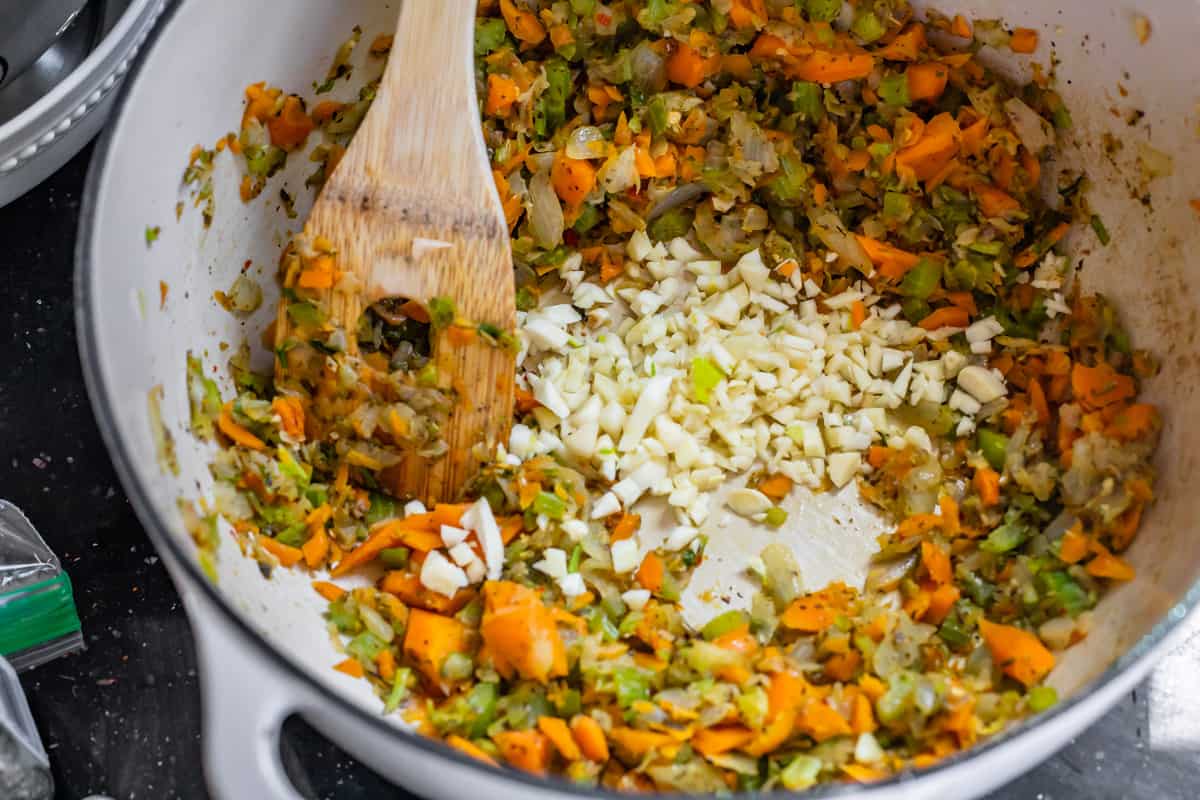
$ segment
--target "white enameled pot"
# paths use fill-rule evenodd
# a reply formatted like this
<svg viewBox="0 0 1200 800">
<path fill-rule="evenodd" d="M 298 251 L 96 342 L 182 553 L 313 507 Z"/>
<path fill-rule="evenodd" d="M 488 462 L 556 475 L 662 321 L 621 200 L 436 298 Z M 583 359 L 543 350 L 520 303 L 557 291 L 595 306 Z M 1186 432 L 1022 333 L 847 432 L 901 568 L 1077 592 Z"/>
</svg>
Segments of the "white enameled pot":
<svg viewBox="0 0 1200 800">
<path fill-rule="evenodd" d="M 383 718 L 369 686 L 329 669 L 338 659 L 318 618 L 323 605 L 304 575 L 280 571 L 268 582 L 228 539 L 221 552 L 219 584 L 204 579 L 176 508 L 177 498 L 193 498 L 211 484 L 205 464 L 211 452 L 195 443 L 186 431 L 185 354 L 190 350 L 223 367 L 224 347 L 256 335 L 273 313 L 272 276 L 280 243 L 299 226 L 310 202 L 300 188 L 311 165 L 297 158 L 258 201 L 244 205 L 237 197 L 238 177 L 229 159 L 218 159 L 215 221 L 207 231 L 193 210 L 175 222 L 181 172 L 192 145 L 210 144 L 238 125 L 243 86 L 261 80 L 302 91 L 322 75 L 338 45 L 358 23 L 369 37 L 392 28 L 396 2 L 305 0 L 184 0 L 159 27 L 127 85 L 89 178 L 78 248 L 77 301 L 82 356 L 96 414 L 125 488 L 170 569 L 195 622 L 204 684 L 205 764 L 211 787 L 219 798 L 296 798 L 280 766 L 277 744 L 280 721 L 299 712 L 337 743 L 388 778 L 426 797 L 563 798 L 604 794 L 490 768 L 404 730 L 393 718 Z M 1065 698 L 1057 707 L 964 754 L 930 768 L 865 787 L 825 786 L 811 796 L 860 796 L 878 799 L 979 796 L 1048 757 L 1140 681 L 1200 596 L 1200 492 L 1190 485 L 1200 466 L 1200 429 L 1189 424 L 1200 409 L 1196 394 L 1200 370 L 1200 264 L 1200 221 L 1187 203 L 1200 184 L 1195 87 L 1200 61 L 1191 54 L 1200 29 L 1200 5 L 1172 0 L 1142 0 L 1136 5 L 1153 26 L 1150 41 L 1138 44 L 1129 5 L 1111 0 L 1020 1 L 950 0 L 939 8 L 1040 30 L 1039 61 L 1057 54 L 1059 83 L 1074 116 L 1074 143 L 1062 159 L 1087 168 L 1094 185 L 1090 200 L 1112 233 L 1112 244 L 1102 248 L 1088 232 L 1070 242 L 1085 289 L 1116 298 L 1136 344 L 1156 350 L 1165 368 L 1146 391 L 1165 411 L 1166 428 L 1158 458 L 1160 495 L 1129 554 L 1138 578 L 1103 598 L 1090 636 L 1063 656 L 1051 680 Z M 211 301 L 214 290 L 226 289 L 248 258 L 269 295 L 252 320 L 239 321 Z M 176 443 L 181 471 L 177 476 L 159 470 L 147 409 L 148 392 L 163 387 L 162 416 Z M 1146 183 L 1136 163 L 1144 144 L 1173 156 L 1173 174 Z M 275 198 L 283 184 L 298 198 L 298 218 L 289 220 Z M 1105 131 L 1124 144 L 1115 154 L 1104 154 Z M 162 225 L 160 240 L 148 248 L 143 231 Z M 160 308 L 160 280 L 169 288 Z"/>
</svg>

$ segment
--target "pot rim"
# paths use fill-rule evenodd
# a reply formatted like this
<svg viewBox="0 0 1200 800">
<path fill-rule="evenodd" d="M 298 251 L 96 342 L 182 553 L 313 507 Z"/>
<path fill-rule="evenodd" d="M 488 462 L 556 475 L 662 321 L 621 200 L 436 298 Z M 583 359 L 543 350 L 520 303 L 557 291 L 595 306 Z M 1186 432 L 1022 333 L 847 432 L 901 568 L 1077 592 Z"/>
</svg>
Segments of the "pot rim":
<svg viewBox="0 0 1200 800">
<path fill-rule="evenodd" d="M 174 0 L 153 28 L 115 99 L 110 124 L 98 141 L 89 167 L 82 198 L 75 253 L 74 295 L 77 338 L 84 379 L 96 421 L 119 478 L 137 516 L 157 549 L 164 549 L 183 566 L 182 575 L 218 609 L 227 622 L 244 634 L 258 651 L 315 694 L 381 736 L 391 737 L 437 758 L 450 760 L 484 774 L 536 789 L 554 791 L 579 797 L 613 800 L 627 795 L 601 788 L 582 787 L 556 777 L 540 778 L 519 771 L 490 766 L 434 739 L 397 726 L 327 690 L 278 647 L 246 622 L 201 570 L 193 555 L 187 552 L 149 498 L 149 492 L 133 466 L 135 460 L 119 432 L 113 404 L 114 388 L 106 381 L 97 344 L 95 302 L 92 283 L 98 273 L 93 250 L 99 192 L 107 176 L 110 152 L 134 87 L 146 76 L 145 66 L 161 45 L 164 32 L 171 26 L 185 0 Z M 803 796 L 814 799 L 869 795 L 877 790 L 897 787 L 956 768 L 981 755 L 1006 746 L 1025 733 L 1063 717 L 1087 703 L 1098 690 L 1125 674 L 1166 639 L 1200 603 L 1200 580 L 1195 581 L 1183 596 L 1150 630 L 1097 676 L 1052 708 L 1021 721 L 992 738 L 947 757 L 929 767 L 907 770 L 871 784 L 823 784 L 804 791 Z M 762 793 L 738 792 L 730 797 L 748 800 Z M 685 798 L 697 795 L 664 792 L 663 798 Z M 771 793 L 781 797 L 798 794 L 783 790 Z"/>
</svg>

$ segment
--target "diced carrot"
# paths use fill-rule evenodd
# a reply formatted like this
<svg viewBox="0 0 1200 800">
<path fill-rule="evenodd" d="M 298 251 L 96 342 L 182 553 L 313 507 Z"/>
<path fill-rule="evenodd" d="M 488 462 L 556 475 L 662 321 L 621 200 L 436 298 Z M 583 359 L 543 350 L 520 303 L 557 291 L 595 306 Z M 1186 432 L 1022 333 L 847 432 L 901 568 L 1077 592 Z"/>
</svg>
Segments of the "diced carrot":
<svg viewBox="0 0 1200 800">
<path fill-rule="evenodd" d="M 1114 550 L 1122 551 L 1129 546 L 1135 536 L 1140 524 L 1142 514 L 1145 506 L 1145 502 L 1137 502 L 1119 516 L 1109 527 L 1108 531 L 1110 541 Z"/>
<path fill-rule="evenodd" d="M 354 678 L 361 678 L 365 676 L 365 671 L 361 663 L 356 658 L 348 658 L 334 665 L 334 669 L 347 675 Z"/>
<path fill-rule="evenodd" d="M 867 783 L 877 781 L 887 777 L 887 773 L 875 767 L 856 763 L 847 763 L 842 765 L 841 769 L 844 773 L 855 781 L 861 783 Z"/>
<path fill-rule="evenodd" d="M 929 603 L 921 621 L 936 625 L 940 625 L 958 600 L 960 596 L 960 591 L 957 586 L 950 583 L 944 583 L 936 588 L 929 597 Z"/>
<path fill-rule="evenodd" d="M 826 675 L 835 681 L 847 682 L 853 679 L 863 661 L 860 651 L 850 649 L 847 653 L 836 653 L 824 662 L 823 669 Z"/>
<path fill-rule="evenodd" d="M 778 502 L 782 501 L 791 491 L 794 485 L 792 480 L 785 475 L 778 473 L 767 477 L 759 482 L 757 489 L 773 501 Z"/>
<path fill-rule="evenodd" d="M 999 503 L 1000 497 L 1000 477 L 997 471 L 988 467 L 981 467 L 975 471 L 972 482 L 983 503 L 984 507 L 991 507 Z"/>
<path fill-rule="evenodd" d="M 450 735 L 445 740 L 447 745 L 463 753 L 493 766 L 498 766 L 496 761 L 483 750 L 473 743 L 463 737 L 456 735 Z"/>
<path fill-rule="evenodd" d="M 1040 682 L 1055 665 L 1055 658 L 1035 634 L 1013 626 L 993 623 L 986 619 L 980 619 L 979 630 L 995 662 L 1003 672 L 1028 687 Z"/>
<path fill-rule="evenodd" d="M 652 751 L 660 750 L 673 744 L 674 740 L 669 734 L 620 726 L 612 729 L 608 738 L 622 756 L 630 756 L 635 760 L 639 760 Z"/>
<path fill-rule="evenodd" d="M 1079 562 L 1088 554 L 1090 539 L 1082 530 L 1082 523 L 1078 523 L 1065 533 L 1060 541 L 1059 552 L 1059 559 L 1067 564 L 1074 564 Z"/>
<path fill-rule="evenodd" d="M 375 658 L 375 660 L 380 677 L 386 681 L 392 681 L 395 675 L 396 669 L 395 655 L 389 647 L 380 651 Z"/>
<path fill-rule="evenodd" d="M 932 312 L 918 323 L 921 328 L 931 331 L 946 327 L 965 328 L 971 323 L 967 312 L 960 308 L 952 306 L 945 306 Z"/>
<path fill-rule="evenodd" d="M 750 80 L 753 76 L 753 65 L 748 55 L 740 53 L 728 53 L 721 56 L 721 61 L 720 70 L 731 75 L 736 79 L 744 81 Z"/>
<path fill-rule="evenodd" d="M 1133 441 L 1149 435 L 1160 427 L 1161 421 L 1156 407 L 1152 405 L 1143 403 L 1135 403 L 1121 409 L 1108 424 L 1104 431 L 1105 435 L 1123 441 Z"/>
<path fill-rule="evenodd" d="M 849 735 L 852 731 L 850 724 L 835 710 L 822 700 L 812 699 L 805 704 L 797 721 L 797 728 L 810 736 L 818 742 L 842 735 Z"/>
<path fill-rule="evenodd" d="M 232 416 L 232 402 L 228 402 L 222 409 L 217 421 L 217 425 L 220 431 L 236 444 L 256 450 L 265 450 L 266 446 L 264 442 L 244 427 L 236 422 Z"/>
<path fill-rule="evenodd" d="M 767 723 L 761 732 L 739 749 L 752 756 L 758 757 L 775 750 L 783 744 L 791 735 L 794 729 L 798 715 L 799 699 L 795 706 L 782 708 L 777 712 L 769 713 Z"/>
<path fill-rule="evenodd" d="M 884 277 L 894 280 L 899 280 L 920 261 L 920 256 L 900 249 L 879 240 L 855 233 L 855 238 L 865 251 L 872 262 Z"/>
<path fill-rule="evenodd" d="M 331 119 L 336 114 L 345 108 L 346 104 L 337 101 L 327 100 L 316 104 L 311 114 L 312 119 L 319 124 L 323 123 Z"/>
<path fill-rule="evenodd" d="M 1094 410 L 1134 397 L 1135 391 L 1133 379 L 1126 375 L 1119 373 L 1106 362 L 1100 362 L 1096 367 L 1088 367 L 1080 363 L 1075 363 L 1072 368 L 1071 377 L 1072 389 L 1076 400 L 1087 410 Z"/>
<path fill-rule="evenodd" d="M 539 44 L 548 34 L 535 13 L 518 8 L 512 0 L 499 0 L 501 13 L 509 30 L 516 39 L 529 45 Z"/>
<path fill-rule="evenodd" d="M 517 731 L 512 730 L 499 733 L 493 737 L 502 757 L 507 763 L 524 771 L 539 775 L 545 774 L 550 762 L 550 742 L 540 730 L 532 729 Z"/>
<path fill-rule="evenodd" d="M 798 710 L 804 700 L 808 690 L 809 684 L 802 676 L 797 673 L 785 670 L 772 674 L 767 690 L 768 706 L 768 715 L 776 715 L 788 709 Z"/>
<path fill-rule="evenodd" d="M 470 504 L 466 503 L 451 504 L 437 503 L 434 507 L 430 523 L 433 529 L 440 532 L 441 525 L 458 526 L 464 512 L 469 508 Z"/>
<path fill-rule="evenodd" d="M 875 719 L 871 698 L 866 691 L 860 691 L 855 697 L 852 710 L 851 727 L 854 734 L 870 733 L 877 729 L 878 725 Z"/>
<path fill-rule="evenodd" d="M 468 631 L 464 625 L 453 617 L 436 614 L 414 607 L 409 613 L 403 647 L 405 656 L 426 678 L 430 685 L 439 687 L 447 680 L 441 673 L 442 666 L 450 653 L 466 653 L 469 639 Z"/>
<path fill-rule="evenodd" d="M 487 95 L 484 112 L 489 116 L 507 116 L 520 93 L 516 82 L 510 78 L 496 73 L 488 74 L 487 89 Z"/>
<path fill-rule="evenodd" d="M 290 546 L 263 534 L 259 534 L 256 540 L 262 549 L 272 554 L 279 562 L 281 566 L 290 568 L 301 561 L 304 555 L 300 548 Z"/>
<path fill-rule="evenodd" d="M 301 99 L 295 95 L 287 95 L 279 113 L 268 118 L 267 126 L 271 144 L 290 152 L 303 146 L 315 125 L 304 109 Z"/>
<path fill-rule="evenodd" d="M 863 78 L 870 74 L 875 66 L 875 59 L 871 54 L 863 52 L 836 52 L 817 50 L 801 58 L 797 64 L 785 70 L 785 74 L 795 79 L 821 83 L 835 83 Z"/>
<path fill-rule="evenodd" d="M 469 588 L 462 588 L 451 597 L 430 590 L 421 583 L 418 575 L 400 570 L 393 570 L 388 572 L 380 582 L 380 590 L 394 595 L 409 606 L 444 615 L 455 614 L 473 600 L 476 595 L 475 589 Z"/>
<path fill-rule="evenodd" d="M 346 554 L 331 572 L 332 577 L 338 577 L 375 559 L 382 550 L 395 546 L 401 543 L 404 531 L 400 521 L 394 521 L 381 526 L 363 542 L 353 550 Z"/>
<path fill-rule="evenodd" d="M 560 151 L 553 163 L 551 170 L 551 181 L 557 195 L 570 206 L 578 206 L 594 188 L 596 183 L 596 170 L 588 160 L 568 158 L 564 151 Z"/>
<path fill-rule="evenodd" d="M 961 14 L 956 14 L 951 24 L 950 31 L 953 35 L 963 38 L 972 38 L 973 35 L 971 26 L 967 19 Z"/>
<path fill-rule="evenodd" d="M 972 292 L 968 291 L 956 291 L 954 292 L 946 292 L 946 299 L 954 306 L 963 310 L 970 316 L 974 316 L 978 314 L 978 310 Z"/>
<path fill-rule="evenodd" d="M 926 47 L 925 26 L 917 21 L 909 25 L 889 43 L 877 52 L 884 58 L 889 60 L 915 62 Z"/>
<path fill-rule="evenodd" d="M 1090 542 L 1090 549 L 1097 554 L 1086 564 L 1086 571 L 1092 576 L 1121 581 L 1131 581 L 1135 576 L 1135 570 L 1127 561 L 1113 554 L 1097 542 Z"/>
<path fill-rule="evenodd" d="M 497 520 L 500 527 L 502 541 L 506 545 L 511 542 L 514 538 L 524 530 L 524 521 L 521 515 L 511 515 L 513 516 L 504 517 Z"/>
<path fill-rule="evenodd" d="M 322 524 L 318 526 L 310 526 L 311 534 L 306 542 L 302 545 L 301 549 L 305 563 L 310 569 L 315 569 L 324 563 L 329 553 L 330 540 L 325 528 Z"/>
<path fill-rule="evenodd" d="M 280 416 L 282 430 L 290 436 L 298 440 L 303 440 L 305 435 L 305 412 L 301 399 L 294 395 L 277 395 L 272 401 L 271 405 L 272 411 Z"/>
<path fill-rule="evenodd" d="M 850 315 L 851 330 L 859 330 L 866 319 L 867 315 L 867 310 L 865 305 L 862 300 L 856 300 L 851 304 Z"/>
<path fill-rule="evenodd" d="M 989 184 L 980 183 L 971 188 L 981 211 L 986 218 L 1006 217 L 1012 212 L 1020 210 L 1021 206 L 1017 200 L 1004 191 Z"/>
<path fill-rule="evenodd" d="M 603 729 L 593 718 L 578 713 L 572 719 L 570 725 L 572 734 L 583 756 L 589 760 L 598 763 L 608 762 L 609 756 L 609 748 Z"/>
<path fill-rule="evenodd" d="M 543 682 L 567 674 L 566 650 L 552 615 L 535 591 L 519 584 L 505 581 L 492 581 L 484 585 L 485 608 L 480 629 L 484 643 L 496 669 L 502 677 L 511 678 L 516 674 L 528 679 Z"/>
<path fill-rule="evenodd" d="M 576 42 L 570 27 L 565 24 L 558 24 L 549 29 L 549 34 L 551 42 L 556 50 Z"/>
<path fill-rule="evenodd" d="M 560 718 L 548 716 L 542 716 L 538 718 L 537 727 L 550 741 L 565 760 L 570 761 L 578 761 L 584 756 L 575 740 L 567 723 Z"/>
<path fill-rule="evenodd" d="M 1039 35 L 1037 31 L 1029 28 L 1016 28 L 1013 32 L 1010 39 L 1010 47 L 1013 52 L 1025 54 L 1033 53 L 1037 48 L 1039 39 Z"/>
<path fill-rule="evenodd" d="M 981 116 L 961 131 L 961 145 L 963 152 L 969 155 L 978 155 L 982 153 L 983 145 L 989 126 L 989 119 L 985 116 Z"/>
<path fill-rule="evenodd" d="M 346 594 L 346 590 L 339 586 L 331 582 L 325 581 L 315 581 L 311 584 L 315 591 L 327 600 L 331 602 L 338 600 Z"/>
<path fill-rule="evenodd" d="M 868 450 L 868 462 L 874 469 L 879 469 L 894 455 L 896 451 L 887 447 L 876 445 L 872 445 Z"/>
<path fill-rule="evenodd" d="M 664 578 L 665 566 L 662 558 L 656 553 L 652 551 L 647 553 L 636 573 L 636 579 L 639 585 L 653 593 L 657 592 L 661 589 Z"/>
<path fill-rule="evenodd" d="M 745 745 L 755 738 L 754 731 L 746 727 L 738 725 L 703 728 L 697 731 L 691 739 L 691 743 L 694 749 L 709 758 L 737 749 Z"/>
<path fill-rule="evenodd" d="M 729 20 L 737 30 L 760 29 L 769 21 L 764 0 L 733 0 L 729 10 Z"/>
<path fill-rule="evenodd" d="M 925 124 L 923 135 L 910 145 L 901 149 L 896 155 L 897 166 L 911 171 L 917 181 L 925 181 L 940 172 L 958 153 L 960 132 L 957 122 L 947 113 L 941 113 Z"/>
<path fill-rule="evenodd" d="M 674 83 L 690 88 L 694 88 L 717 71 L 721 64 L 720 56 L 705 58 L 686 42 L 676 39 L 674 48 L 668 57 L 665 66 L 667 79 Z"/>
<path fill-rule="evenodd" d="M 273 112 L 281 91 L 277 88 L 267 88 L 265 82 L 248 85 L 245 89 L 246 105 L 243 114 L 242 122 L 243 128 L 248 119 L 254 118 L 261 122 L 265 122 Z M 201 149 L 197 146 L 193 151 L 190 161 L 194 161 Z"/>
<path fill-rule="evenodd" d="M 946 87 L 949 75 L 949 67 L 939 62 L 927 62 L 911 65 L 906 71 L 907 82 L 909 97 L 913 102 L 922 101 L 934 101 L 941 97 Z"/>
<path fill-rule="evenodd" d="M 634 536 L 640 528 L 641 524 L 641 516 L 637 514 L 627 513 L 622 513 L 610 531 L 610 542 L 620 541 Z"/>
<path fill-rule="evenodd" d="M 953 579 L 953 574 L 949 556 L 947 552 L 930 540 L 922 540 L 921 545 L 921 561 L 928 573 L 931 580 L 940 585 L 950 583 Z"/>
</svg>

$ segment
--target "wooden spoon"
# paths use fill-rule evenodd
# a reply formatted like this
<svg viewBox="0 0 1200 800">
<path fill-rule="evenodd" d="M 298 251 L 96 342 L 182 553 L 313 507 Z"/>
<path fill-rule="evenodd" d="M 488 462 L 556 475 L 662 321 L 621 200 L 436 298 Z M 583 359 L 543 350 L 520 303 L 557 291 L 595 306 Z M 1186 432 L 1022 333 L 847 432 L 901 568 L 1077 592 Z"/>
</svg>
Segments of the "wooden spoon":
<svg viewBox="0 0 1200 800">
<path fill-rule="evenodd" d="M 494 184 L 479 122 L 473 59 L 473 37 L 476 0 L 410 0 L 402 4 L 391 54 L 374 101 L 345 155 L 319 195 L 304 228 L 310 241 L 321 235 L 333 244 L 337 269 L 357 278 L 342 283 L 358 287 L 349 292 L 335 288 L 323 293 L 332 323 L 348 332 L 348 352 L 354 353 L 357 318 L 369 305 L 385 297 L 403 297 L 425 304 L 435 297 L 452 299 L 461 318 L 512 332 L 515 326 L 515 291 L 508 229 Z M 383 477 L 388 489 L 402 497 L 415 497 L 425 502 L 453 498 L 499 441 L 507 441 L 514 398 L 514 353 L 476 337 L 468 344 L 451 344 L 444 328 L 433 333 L 432 354 L 442 386 L 455 392 L 456 402 L 443 432 L 450 451 L 438 459 L 425 459 L 413 453 Z M 287 341 L 291 322 L 282 303 L 276 329 L 277 345 Z"/>
</svg>

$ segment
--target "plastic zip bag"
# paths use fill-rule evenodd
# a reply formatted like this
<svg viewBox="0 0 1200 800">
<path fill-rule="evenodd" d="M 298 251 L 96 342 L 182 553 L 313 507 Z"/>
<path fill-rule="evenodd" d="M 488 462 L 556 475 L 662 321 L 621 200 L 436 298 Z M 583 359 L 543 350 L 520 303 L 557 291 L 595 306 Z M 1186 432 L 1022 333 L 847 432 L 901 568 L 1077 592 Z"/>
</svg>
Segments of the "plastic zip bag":
<svg viewBox="0 0 1200 800">
<path fill-rule="evenodd" d="M 10 503 L 0 499 L 0 652 L 18 672 L 26 670 L 83 647 L 80 623 L 75 606 L 70 581 L 56 556 L 22 512 Z"/>
<path fill-rule="evenodd" d="M 8 800 L 49 800 L 53 793 L 53 783 L 47 755 L 38 734 L 15 671 L 5 659 L 0 658 L 0 796 Z"/>
</svg>

